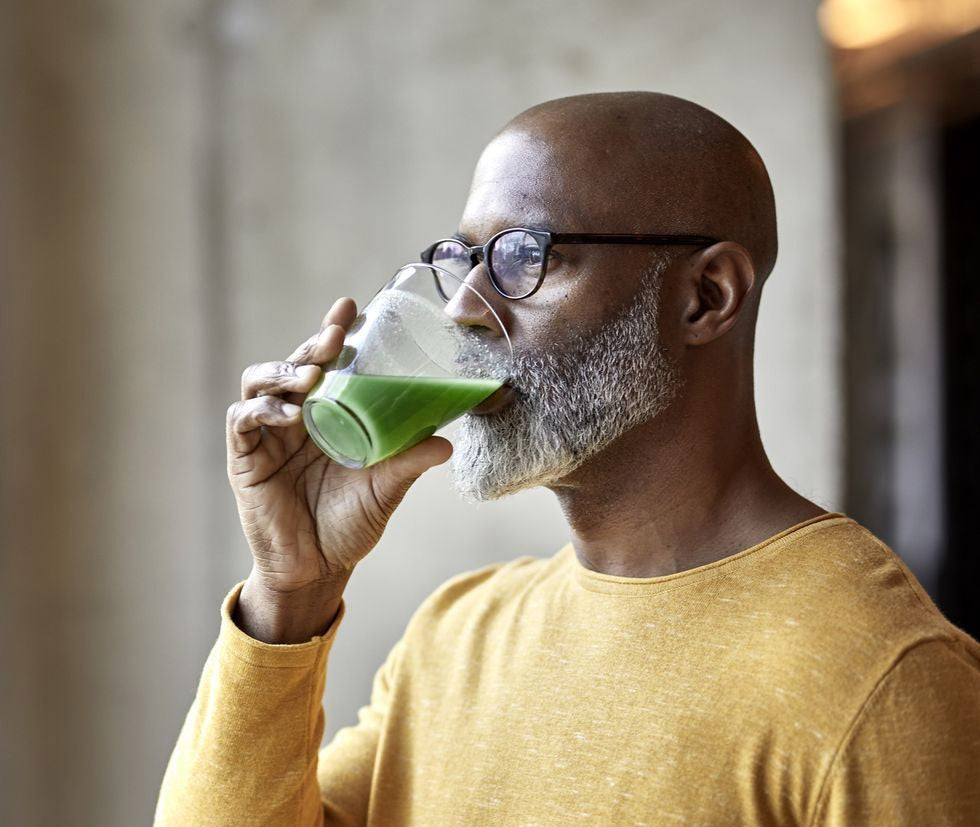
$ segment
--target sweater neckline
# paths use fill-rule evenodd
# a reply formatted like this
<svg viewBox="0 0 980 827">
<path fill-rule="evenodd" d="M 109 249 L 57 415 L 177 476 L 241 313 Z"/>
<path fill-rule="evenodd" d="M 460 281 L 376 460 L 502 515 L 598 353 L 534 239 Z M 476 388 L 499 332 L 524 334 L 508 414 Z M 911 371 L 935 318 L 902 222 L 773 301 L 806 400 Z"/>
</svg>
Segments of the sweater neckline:
<svg viewBox="0 0 980 827">
<path fill-rule="evenodd" d="M 653 577 L 635 578 L 600 573 L 585 567 L 579 561 L 570 542 L 558 552 L 567 558 L 567 564 L 572 567 L 575 579 L 580 586 L 589 591 L 604 594 L 651 595 L 694 584 L 741 566 L 762 551 L 774 551 L 811 533 L 853 521 L 840 512 L 827 512 L 792 526 L 748 548 L 707 564 L 671 574 Z"/>
</svg>

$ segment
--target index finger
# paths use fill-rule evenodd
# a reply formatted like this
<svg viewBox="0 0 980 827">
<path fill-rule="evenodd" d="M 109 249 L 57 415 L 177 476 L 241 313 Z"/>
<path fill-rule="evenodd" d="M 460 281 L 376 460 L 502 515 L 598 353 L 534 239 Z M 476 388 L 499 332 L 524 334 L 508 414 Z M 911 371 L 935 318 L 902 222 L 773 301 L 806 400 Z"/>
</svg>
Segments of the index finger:
<svg viewBox="0 0 980 827">
<path fill-rule="evenodd" d="M 346 330 L 354 320 L 357 314 L 357 310 L 356 305 L 353 299 L 349 297 L 342 297 L 335 302 L 325 316 L 321 324 L 320 329 L 321 333 L 332 324 L 337 324 L 341 326 Z"/>
<path fill-rule="evenodd" d="M 323 364 L 334 358 L 340 353 L 345 336 L 345 329 L 337 325 L 330 325 L 321 332 L 310 337 L 288 356 L 286 361 L 297 365 L 316 364 Z"/>
<path fill-rule="evenodd" d="M 323 319 L 318 333 L 311 336 L 294 350 L 285 360 L 297 364 L 320 363 L 336 356 L 342 345 L 345 334 L 357 315 L 356 304 L 352 298 L 344 297 L 334 303 Z M 330 331 L 331 326 L 340 326 Z"/>
</svg>

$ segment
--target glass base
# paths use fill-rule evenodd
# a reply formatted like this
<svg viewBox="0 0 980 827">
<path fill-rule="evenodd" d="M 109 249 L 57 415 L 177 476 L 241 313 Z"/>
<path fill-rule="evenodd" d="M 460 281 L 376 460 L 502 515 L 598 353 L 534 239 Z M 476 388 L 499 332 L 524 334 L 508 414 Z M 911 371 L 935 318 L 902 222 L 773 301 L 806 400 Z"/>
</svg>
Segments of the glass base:
<svg viewBox="0 0 980 827">
<path fill-rule="evenodd" d="M 373 445 L 366 429 L 357 416 L 347 407 L 341 403 L 329 398 L 319 398 L 306 401 L 303 406 L 304 423 L 309 434 L 318 447 L 333 460 L 348 468 L 360 469 L 365 467 Z"/>
</svg>

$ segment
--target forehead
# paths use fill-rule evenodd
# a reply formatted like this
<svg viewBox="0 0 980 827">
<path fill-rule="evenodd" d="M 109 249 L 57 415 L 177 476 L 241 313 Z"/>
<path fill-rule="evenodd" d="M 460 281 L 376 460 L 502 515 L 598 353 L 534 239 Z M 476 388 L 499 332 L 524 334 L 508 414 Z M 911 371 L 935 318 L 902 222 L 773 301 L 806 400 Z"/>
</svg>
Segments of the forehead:
<svg viewBox="0 0 980 827">
<path fill-rule="evenodd" d="M 570 185 L 567 164 L 553 145 L 540 137 L 521 132 L 501 134 L 489 144 L 478 161 L 459 229 L 461 234 L 469 240 L 484 240 L 495 232 L 510 226 L 526 226 L 562 232 L 581 231 L 585 212 L 579 196 Z"/>
</svg>

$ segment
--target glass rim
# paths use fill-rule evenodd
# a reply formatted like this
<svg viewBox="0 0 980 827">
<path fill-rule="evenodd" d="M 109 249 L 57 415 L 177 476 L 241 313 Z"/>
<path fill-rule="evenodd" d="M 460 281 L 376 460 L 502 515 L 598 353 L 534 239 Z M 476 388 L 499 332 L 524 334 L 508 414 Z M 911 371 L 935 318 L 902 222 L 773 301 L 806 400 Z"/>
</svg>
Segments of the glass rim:
<svg viewBox="0 0 980 827">
<path fill-rule="evenodd" d="M 477 289 L 450 271 L 437 265 L 420 261 L 405 264 L 400 267 L 388 282 L 377 292 L 381 293 L 386 290 L 396 289 L 398 280 L 404 271 L 422 269 L 427 270 L 440 277 L 448 277 L 462 287 L 468 290 L 480 300 L 490 313 L 496 322 L 506 344 L 511 361 L 514 357 L 514 348 L 508 330 L 491 304 Z"/>
</svg>

